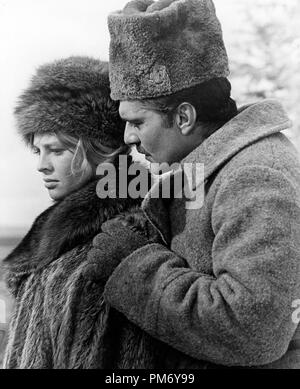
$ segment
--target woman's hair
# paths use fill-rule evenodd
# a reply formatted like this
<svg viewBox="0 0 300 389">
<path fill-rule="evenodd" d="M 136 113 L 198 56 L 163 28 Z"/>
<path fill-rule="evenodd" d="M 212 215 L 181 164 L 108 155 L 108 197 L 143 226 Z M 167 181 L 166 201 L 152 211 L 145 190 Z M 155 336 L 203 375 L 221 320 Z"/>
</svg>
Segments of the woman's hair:
<svg viewBox="0 0 300 389">
<path fill-rule="evenodd" d="M 116 149 L 105 146 L 98 140 L 94 138 L 90 138 L 84 137 L 80 138 L 60 131 L 59 132 L 49 133 L 57 136 L 64 148 L 74 153 L 71 165 L 71 172 L 73 175 L 82 174 L 90 167 L 95 174 L 96 169 L 99 164 L 108 162 L 113 163 L 120 154 L 128 154 L 130 148 L 125 144 Z M 30 144 L 33 148 L 34 134 L 31 134 Z"/>
<path fill-rule="evenodd" d="M 209 123 L 213 124 L 218 123 L 222 125 L 237 114 L 237 107 L 235 101 L 230 97 L 231 89 L 231 85 L 228 79 L 223 77 L 224 78 L 215 78 L 197 85 L 175 93 L 171 95 L 157 98 L 141 100 L 142 104 L 149 109 L 152 109 L 160 112 L 166 115 L 166 126 L 173 126 L 174 114 L 177 108 L 181 103 L 186 102 L 194 106 L 197 114 L 197 122 Z"/>
</svg>

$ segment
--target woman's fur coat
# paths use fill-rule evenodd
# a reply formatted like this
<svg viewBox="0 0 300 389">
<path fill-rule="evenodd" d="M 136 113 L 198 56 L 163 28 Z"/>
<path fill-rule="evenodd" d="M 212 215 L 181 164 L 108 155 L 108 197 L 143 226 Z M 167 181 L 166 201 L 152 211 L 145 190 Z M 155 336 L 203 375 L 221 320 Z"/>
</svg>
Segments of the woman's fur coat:
<svg viewBox="0 0 300 389">
<path fill-rule="evenodd" d="M 153 368 L 162 366 L 164 352 L 168 347 L 155 340 L 133 325 L 119 313 L 106 305 L 102 295 L 106 280 L 102 279 L 89 261 L 88 254 L 92 245 L 92 240 L 101 230 L 101 223 L 121 213 L 130 214 L 137 214 L 139 200 L 125 199 L 98 199 L 96 192 L 97 181 L 92 181 L 85 186 L 49 208 L 36 219 L 31 229 L 15 250 L 4 260 L 8 273 L 7 279 L 9 287 L 16 299 L 14 313 L 11 321 L 9 338 L 4 363 L 5 368 L 20 368 L 24 369 L 43 368 Z M 97 258 L 102 268 L 107 269 L 113 265 L 102 258 Z M 113 270 L 104 272 L 110 274 Z"/>
</svg>

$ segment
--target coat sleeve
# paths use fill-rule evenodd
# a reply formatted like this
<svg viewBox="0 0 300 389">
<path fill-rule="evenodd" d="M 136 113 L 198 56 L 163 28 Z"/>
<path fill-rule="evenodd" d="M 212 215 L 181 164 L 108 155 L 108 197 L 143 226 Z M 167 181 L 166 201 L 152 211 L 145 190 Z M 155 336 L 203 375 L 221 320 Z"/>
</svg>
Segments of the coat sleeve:
<svg viewBox="0 0 300 389">
<path fill-rule="evenodd" d="M 286 351 L 296 327 L 292 320 L 292 301 L 300 296 L 299 280 L 300 238 L 299 183 L 295 183 L 282 172 L 268 167 L 255 166 L 241 168 L 232 174 L 220 185 L 215 198 L 211 216 L 211 225 L 215 235 L 211 255 L 213 267 L 213 276 L 209 276 L 189 267 L 186 260 L 160 244 L 151 244 L 137 250 L 123 261 L 116 269 L 106 284 L 105 297 L 110 304 L 147 332 L 192 357 L 226 365 L 254 366 L 269 363 L 280 358 Z"/>
</svg>

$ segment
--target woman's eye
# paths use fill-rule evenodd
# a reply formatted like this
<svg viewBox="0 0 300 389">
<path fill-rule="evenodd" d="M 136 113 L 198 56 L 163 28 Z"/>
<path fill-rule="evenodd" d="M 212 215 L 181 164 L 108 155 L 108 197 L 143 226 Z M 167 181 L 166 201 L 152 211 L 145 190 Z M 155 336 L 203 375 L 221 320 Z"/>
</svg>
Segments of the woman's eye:
<svg viewBox="0 0 300 389">
<path fill-rule="evenodd" d="M 33 148 L 32 150 L 33 154 L 39 154 L 40 152 L 40 150 L 36 148 Z"/>
<path fill-rule="evenodd" d="M 50 151 L 57 155 L 61 155 L 64 151 L 64 149 L 51 149 Z"/>
</svg>

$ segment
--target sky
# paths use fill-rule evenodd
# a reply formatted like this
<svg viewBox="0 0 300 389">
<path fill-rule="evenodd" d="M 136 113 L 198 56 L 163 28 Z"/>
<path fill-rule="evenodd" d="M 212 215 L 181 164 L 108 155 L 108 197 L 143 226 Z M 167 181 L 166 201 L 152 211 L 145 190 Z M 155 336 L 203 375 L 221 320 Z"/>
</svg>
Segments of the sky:
<svg viewBox="0 0 300 389">
<path fill-rule="evenodd" d="M 123 8 L 127 1 L 121 0 L 0 0 L 0 104 L 0 125 L 1 129 L 0 156 L 0 237 L 10 233 L 11 229 L 17 228 L 24 230 L 28 229 L 35 217 L 51 204 L 36 167 L 36 159 L 21 142 L 17 135 L 13 115 L 13 110 L 17 97 L 27 85 L 36 68 L 42 64 L 56 59 L 73 55 L 87 55 L 108 61 L 109 35 L 106 22 L 107 16 L 110 12 Z M 237 0 L 215 0 L 216 9 L 223 28 L 225 44 L 230 38 L 233 22 L 235 26 L 239 19 L 235 16 Z M 250 4 L 252 0 L 239 0 Z"/>
</svg>

